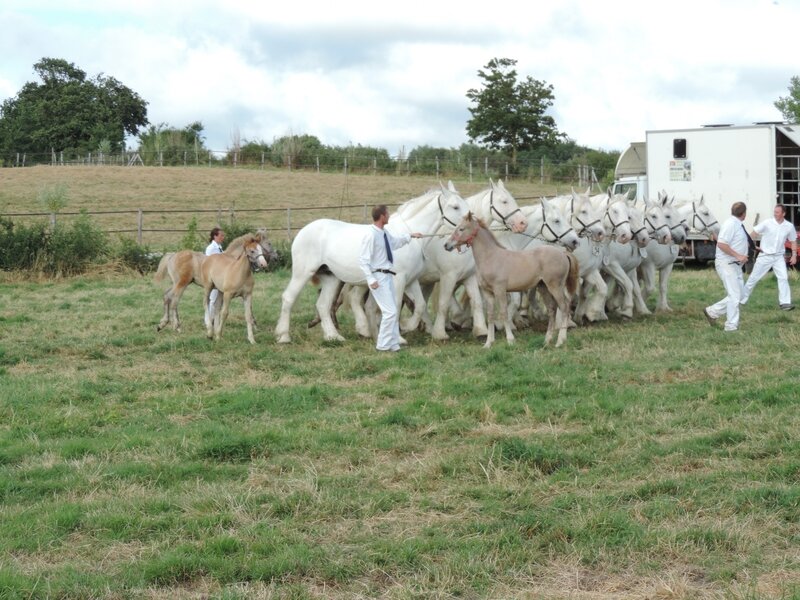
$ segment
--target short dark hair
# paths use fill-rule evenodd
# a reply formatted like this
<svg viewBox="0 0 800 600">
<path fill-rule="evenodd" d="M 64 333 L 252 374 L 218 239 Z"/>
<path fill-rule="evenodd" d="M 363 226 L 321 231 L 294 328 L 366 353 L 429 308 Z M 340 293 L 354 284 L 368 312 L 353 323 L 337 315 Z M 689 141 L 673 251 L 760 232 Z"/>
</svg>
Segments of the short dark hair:
<svg viewBox="0 0 800 600">
<path fill-rule="evenodd" d="M 779 208 L 780 208 L 784 215 L 785 213 L 786 215 L 786 209 L 784 205 L 779 203 L 774 207 Z"/>
<path fill-rule="evenodd" d="M 223 230 L 219 227 L 215 227 L 211 230 L 209 238 L 209 243 L 214 240 L 214 238 Z"/>
<path fill-rule="evenodd" d="M 378 221 L 382 215 L 388 214 L 388 207 L 382 204 L 380 205 L 376 205 L 372 210 L 372 217 L 373 221 Z"/>
<path fill-rule="evenodd" d="M 731 212 L 733 216 L 739 217 L 743 216 L 746 212 L 747 208 L 745 202 L 737 202 L 732 205 Z"/>
</svg>

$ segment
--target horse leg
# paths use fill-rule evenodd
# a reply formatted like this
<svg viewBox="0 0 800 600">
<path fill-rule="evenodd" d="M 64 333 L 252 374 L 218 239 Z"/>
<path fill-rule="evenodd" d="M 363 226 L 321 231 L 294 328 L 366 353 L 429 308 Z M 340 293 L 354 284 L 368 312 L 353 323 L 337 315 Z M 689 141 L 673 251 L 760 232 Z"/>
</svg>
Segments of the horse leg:
<svg viewBox="0 0 800 600">
<path fill-rule="evenodd" d="M 208 315 L 209 307 L 209 297 L 213 288 L 213 283 L 209 282 L 204 285 L 203 307 L 205 315 Z M 207 336 L 209 339 L 213 339 L 214 335 L 214 323 L 207 316 L 205 322 L 206 326 Z"/>
<path fill-rule="evenodd" d="M 492 290 L 486 290 L 486 296 L 485 300 L 488 322 L 486 341 L 483 347 L 489 349 L 494 342 L 495 336 L 494 313 L 494 295 Z"/>
<path fill-rule="evenodd" d="M 641 290 L 638 279 L 637 270 L 634 269 L 628 272 L 628 276 L 631 282 L 632 288 L 632 295 L 636 311 L 641 314 L 647 315 L 651 314 L 651 312 L 646 305 L 642 296 Z"/>
<path fill-rule="evenodd" d="M 442 341 L 450 339 L 446 331 L 446 324 L 450 310 L 450 304 L 457 282 L 454 276 L 450 274 L 444 274 L 439 281 L 438 289 L 437 312 L 431 335 L 434 339 Z"/>
<path fill-rule="evenodd" d="M 340 335 L 331 317 L 331 313 L 332 307 L 339 294 L 338 279 L 332 276 L 321 276 L 322 281 L 321 290 L 317 300 L 316 306 L 320 317 L 323 330 L 323 336 L 325 341 L 345 341 L 344 337 Z"/>
<path fill-rule="evenodd" d="M 245 318 L 247 326 L 247 339 L 252 344 L 256 343 L 254 336 L 255 322 L 252 310 L 252 288 L 243 295 Z"/>
<path fill-rule="evenodd" d="M 214 340 L 217 341 L 221 338 L 223 327 L 228 315 L 232 295 L 228 293 L 222 293 L 222 307 L 220 311 L 215 311 L 213 319 L 214 327 Z"/>
<path fill-rule="evenodd" d="M 547 328 L 544 342 L 544 346 L 548 346 L 552 339 L 556 326 L 558 305 L 552 291 L 548 284 L 540 283 L 537 287 L 539 288 L 540 294 L 547 310 L 548 320 Z"/>
<path fill-rule="evenodd" d="M 406 291 L 413 303 L 413 308 L 412 315 L 407 319 L 401 320 L 401 332 L 413 331 L 418 329 L 420 323 L 423 319 L 423 315 L 427 312 L 427 305 L 419 281 L 415 280 L 406 287 Z"/>
<path fill-rule="evenodd" d="M 349 285 L 346 291 L 347 300 L 355 319 L 355 328 L 359 336 L 365 338 L 369 338 L 373 337 L 371 332 L 370 321 L 367 314 L 365 305 L 364 286 Z"/>
<path fill-rule="evenodd" d="M 173 287 L 169 287 L 165 292 L 163 296 L 164 313 L 157 327 L 157 331 L 163 330 L 170 321 L 171 298 L 171 294 Z"/>
<path fill-rule="evenodd" d="M 484 304 L 483 299 L 476 275 L 474 273 L 464 281 L 464 287 L 469 298 L 472 311 L 473 323 L 472 333 L 476 337 L 487 335 L 489 330 L 486 317 L 484 311 Z"/>
<path fill-rule="evenodd" d="M 670 276 L 674 266 L 674 262 L 670 261 L 669 263 L 659 270 L 659 294 L 657 306 L 657 310 L 664 311 L 672 311 L 671 307 L 668 304 L 668 289 Z"/>
<path fill-rule="evenodd" d="M 504 326 L 507 342 L 510 345 L 514 344 L 515 339 L 511 319 L 508 313 L 508 294 L 506 290 L 502 288 L 496 295 L 499 315 L 504 321 Z"/>
<path fill-rule="evenodd" d="M 608 319 L 604 309 L 607 295 L 608 287 L 598 269 L 594 269 L 586 275 L 584 287 L 588 281 L 590 286 L 594 286 L 594 294 L 584 298 L 585 305 L 584 314 L 589 321 L 599 321 Z M 587 293 L 584 288 L 581 293 Z"/>
<path fill-rule="evenodd" d="M 290 320 L 292 308 L 303 288 L 315 273 L 302 272 L 299 268 L 297 272 L 293 271 L 292 279 L 282 294 L 282 301 L 281 312 L 275 329 L 275 333 L 278 343 L 289 343 L 291 339 L 289 331 L 290 329 Z"/>
</svg>

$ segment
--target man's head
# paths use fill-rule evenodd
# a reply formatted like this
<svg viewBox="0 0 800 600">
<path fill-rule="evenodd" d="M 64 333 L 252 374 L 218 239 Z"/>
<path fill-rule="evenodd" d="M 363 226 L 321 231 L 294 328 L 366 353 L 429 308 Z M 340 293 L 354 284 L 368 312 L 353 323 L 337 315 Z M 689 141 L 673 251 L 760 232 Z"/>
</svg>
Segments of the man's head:
<svg viewBox="0 0 800 600">
<path fill-rule="evenodd" d="M 777 204 L 774 209 L 773 215 L 775 219 L 778 223 L 782 223 L 785 217 L 785 207 L 781 204 Z"/>
<path fill-rule="evenodd" d="M 372 213 L 373 222 L 376 224 L 380 223 L 384 225 L 388 223 L 389 217 L 388 209 L 386 205 L 378 205 L 373 208 Z"/>
<path fill-rule="evenodd" d="M 732 205 L 731 212 L 732 215 L 742 220 L 745 218 L 747 209 L 745 203 L 741 202 L 737 202 Z"/>
</svg>

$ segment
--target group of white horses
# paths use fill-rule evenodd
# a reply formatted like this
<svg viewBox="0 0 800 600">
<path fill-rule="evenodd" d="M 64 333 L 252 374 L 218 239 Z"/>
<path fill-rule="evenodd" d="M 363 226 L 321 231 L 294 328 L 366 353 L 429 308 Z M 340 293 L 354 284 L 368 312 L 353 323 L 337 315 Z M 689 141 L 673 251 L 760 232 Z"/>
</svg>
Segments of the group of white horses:
<svg viewBox="0 0 800 600">
<path fill-rule="evenodd" d="M 465 245 L 465 236 L 478 234 L 474 226 L 467 235 L 468 222 L 480 223 L 509 254 L 496 255 L 495 261 L 515 262 L 517 256 L 536 254 L 540 246 L 559 246 L 578 260 L 579 284 L 565 316 L 562 303 L 558 305 L 560 318 L 573 324 L 607 319 L 609 310 L 627 318 L 651 312 L 645 303 L 658 284 L 657 310 L 669 311 L 668 284 L 675 259 L 690 230 L 715 238 L 720 226 L 703 201 L 677 201 L 661 193 L 656 201 L 637 202 L 620 195 L 573 193 L 520 206 L 501 180 L 473 196 L 463 199 L 452 184 L 441 185 L 399 206 L 386 227 L 394 233 L 419 232 L 425 236 L 394 252 L 395 287 L 398 306 L 409 305 L 412 311 L 400 321 L 403 333 L 422 327 L 436 340 L 448 340 L 447 326 L 470 322 L 474 336 L 487 336 L 487 348 L 493 339 L 495 323 L 520 322 L 519 313 L 526 297 L 508 288 L 510 302 L 501 302 L 505 313 L 497 319 L 483 309 L 490 287 L 485 274 L 502 269 L 490 266 L 479 269 L 478 248 Z M 278 343 L 290 342 L 290 317 L 293 306 L 304 287 L 312 280 L 319 286 L 316 308 L 325 340 L 344 340 L 337 327 L 336 311 L 341 303 L 351 308 L 359 336 L 375 337 L 380 316 L 375 308 L 370 309 L 368 290 L 358 263 L 360 244 L 369 226 L 328 219 L 318 219 L 300 229 L 292 244 L 292 278 L 282 295 L 282 307 L 275 331 Z M 529 280 L 529 295 L 528 319 L 532 317 L 537 289 L 545 297 L 548 287 L 542 276 Z M 435 292 L 436 315 L 432 318 L 428 311 Z M 553 318 L 551 314 L 546 343 L 552 334 Z M 507 339 L 513 341 L 509 326 L 505 326 Z M 519 269 L 538 268 L 520 263 Z M 562 332 L 557 345 L 563 342 Z"/>
<path fill-rule="evenodd" d="M 607 194 L 573 193 L 521 206 L 501 181 L 491 182 L 487 189 L 463 199 L 450 181 L 400 205 L 386 226 L 393 234 L 418 232 L 424 235 L 394 253 L 396 305 L 411 307 L 400 322 L 403 333 L 423 328 L 436 340 L 448 340 L 447 326 L 470 327 L 476 337 L 486 336 L 486 347 L 492 346 L 496 326 L 504 326 L 509 344 L 515 339 L 511 330 L 541 315 L 539 296 L 547 309 L 548 323 L 545 345 L 558 328 L 557 346 L 564 342 L 568 326 L 607 319 L 609 310 L 625 318 L 650 313 L 646 301 L 659 285 L 655 309 L 668 311 L 669 278 L 679 250 L 691 230 L 715 238 L 720 226 L 703 201 L 677 201 L 660 192 L 657 200 L 640 202 Z M 358 335 L 376 338 L 380 315 L 369 295 L 359 261 L 360 245 L 370 226 L 320 218 L 300 229 L 292 244 L 292 277 L 282 296 L 281 311 L 275 330 L 278 343 L 290 343 L 290 316 L 298 296 L 311 280 L 319 287 L 316 307 L 325 340 L 344 341 L 338 329 L 337 310 L 344 304 L 352 310 Z M 220 305 L 206 313 L 207 336 L 219 339 L 231 299 L 240 295 L 245 301 L 248 341 L 255 344 L 251 303 L 253 280 L 248 264 L 263 267 L 275 254 L 263 231 L 234 240 L 223 255 L 212 258 L 189 250 L 163 256 L 156 279 L 168 274 L 173 283 L 164 295 L 164 315 L 157 329 L 170 325 L 180 330 L 177 306 L 184 288 L 194 281 L 204 287 L 204 305 L 213 287 L 221 290 Z M 433 318 L 428 307 L 437 306 Z"/>
</svg>

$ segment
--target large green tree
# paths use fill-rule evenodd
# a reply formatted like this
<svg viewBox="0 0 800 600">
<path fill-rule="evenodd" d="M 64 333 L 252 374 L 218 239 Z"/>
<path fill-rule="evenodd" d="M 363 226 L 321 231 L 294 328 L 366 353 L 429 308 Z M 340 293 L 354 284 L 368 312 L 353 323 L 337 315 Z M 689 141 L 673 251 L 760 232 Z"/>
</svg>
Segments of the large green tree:
<svg viewBox="0 0 800 600">
<path fill-rule="evenodd" d="M 518 152 L 530 150 L 538 143 L 552 143 L 564 137 L 558 132 L 554 119 L 545 113 L 554 101 L 553 86 L 528 76 L 520 82 L 515 68 L 517 60 L 505 58 L 494 58 L 477 73 L 484 83 L 480 89 L 472 88 L 467 91 L 467 98 L 475 105 L 468 108 L 472 116 L 467 123 L 466 131 L 471 140 L 505 152 L 510 156 L 512 165 L 516 166 Z"/>
<path fill-rule="evenodd" d="M 147 103 L 135 92 L 113 77 L 100 74 L 90 79 L 84 71 L 63 59 L 43 58 L 33 66 L 41 82 L 27 82 L 15 97 L 7 99 L 0 106 L 0 151 L 6 159 L 16 152 L 50 155 L 51 150 L 82 153 L 94 151 L 101 148 L 117 151 L 123 146 L 126 135 L 136 135 L 147 123 Z"/>
<path fill-rule="evenodd" d="M 774 104 L 776 108 L 780 111 L 785 119 L 793 123 L 800 123 L 800 77 L 795 76 L 790 79 L 789 91 L 789 95 L 784 97 L 780 97 Z"/>
</svg>

